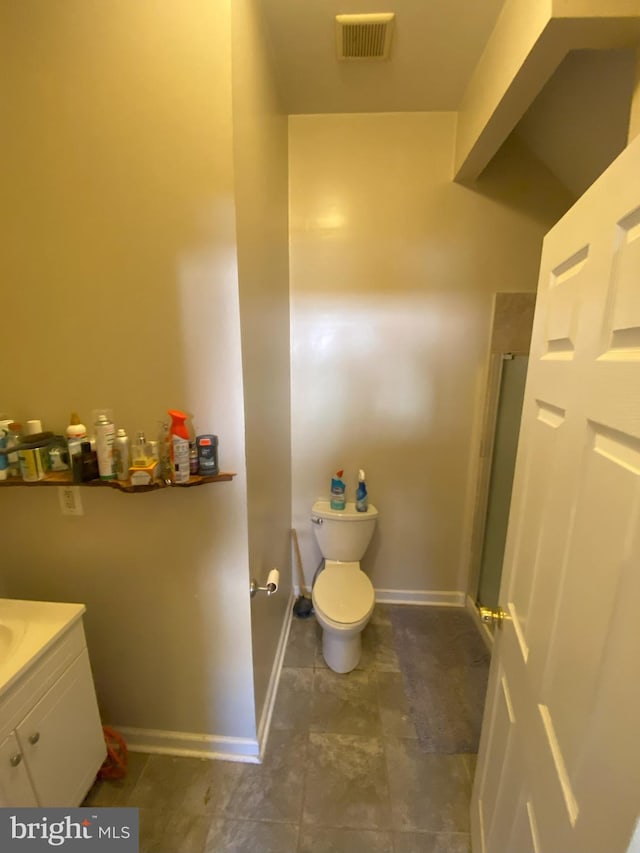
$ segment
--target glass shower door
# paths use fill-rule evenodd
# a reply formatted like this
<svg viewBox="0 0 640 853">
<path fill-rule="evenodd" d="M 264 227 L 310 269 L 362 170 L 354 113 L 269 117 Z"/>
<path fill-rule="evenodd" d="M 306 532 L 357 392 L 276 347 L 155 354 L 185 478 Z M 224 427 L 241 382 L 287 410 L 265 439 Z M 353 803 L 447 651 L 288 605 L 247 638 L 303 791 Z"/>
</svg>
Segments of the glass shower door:
<svg viewBox="0 0 640 853">
<path fill-rule="evenodd" d="M 477 597 L 478 605 L 491 608 L 497 608 L 505 545 L 522 407 L 528 362 L 528 355 L 505 355 L 503 359 L 489 487 Z"/>
</svg>

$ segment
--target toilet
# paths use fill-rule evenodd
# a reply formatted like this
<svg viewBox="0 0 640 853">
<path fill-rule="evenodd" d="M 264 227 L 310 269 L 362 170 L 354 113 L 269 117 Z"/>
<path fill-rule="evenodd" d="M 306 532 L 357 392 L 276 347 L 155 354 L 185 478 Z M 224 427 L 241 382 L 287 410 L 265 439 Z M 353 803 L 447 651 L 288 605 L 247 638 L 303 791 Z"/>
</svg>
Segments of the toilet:
<svg viewBox="0 0 640 853">
<path fill-rule="evenodd" d="M 323 630 L 323 656 L 328 666 L 337 673 L 346 673 L 357 667 L 361 654 L 361 635 L 373 612 L 375 597 L 373 586 L 367 575 L 361 569 L 360 562 L 372 538 L 378 514 L 377 509 L 370 504 L 367 512 L 357 512 L 354 502 L 347 502 L 345 510 L 332 510 L 328 500 L 318 500 L 313 505 L 311 519 L 316 537 L 325 561 L 324 568 L 318 576 L 312 590 L 312 598 L 315 615 Z"/>
</svg>

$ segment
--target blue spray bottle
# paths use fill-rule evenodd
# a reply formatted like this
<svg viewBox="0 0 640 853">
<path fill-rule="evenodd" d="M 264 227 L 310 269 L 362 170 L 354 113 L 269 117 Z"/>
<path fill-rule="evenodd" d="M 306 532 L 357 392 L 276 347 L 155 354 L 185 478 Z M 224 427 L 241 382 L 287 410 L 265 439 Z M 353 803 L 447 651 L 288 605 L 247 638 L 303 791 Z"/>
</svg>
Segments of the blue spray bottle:
<svg viewBox="0 0 640 853">
<path fill-rule="evenodd" d="M 366 512 L 368 509 L 368 497 L 365 479 L 365 471 L 360 468 L 358 476 L 358 485 L 356 493 L 356 510 L 359 512 Z"/>
<path fill-rule="evenodd" d="M 330 508 L 336 510 L 344 510 L 346 505 L 346 498 L 345 494 L 346 490 L 345 484 L 342 479 L 343 471 L 341 468 L 331 480 L 331 491 Z"/>
</svg>

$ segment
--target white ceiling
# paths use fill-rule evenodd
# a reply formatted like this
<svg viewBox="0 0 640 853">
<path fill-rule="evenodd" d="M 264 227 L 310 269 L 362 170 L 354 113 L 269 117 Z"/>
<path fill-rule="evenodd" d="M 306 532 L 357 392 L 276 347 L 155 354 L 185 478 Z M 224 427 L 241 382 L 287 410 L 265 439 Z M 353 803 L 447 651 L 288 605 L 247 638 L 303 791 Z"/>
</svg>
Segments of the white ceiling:
<svg viewBox="0 0 640 853">
<path fill-rule="evenodd" d="M 503 6 L 504 0 L 307 0 L 260 0 L 284 112 L 292 114 L 458 110 L 469 80 Z M 608 51 L 575 51 L 569 54 L 527 111 L 515 132 L 538 159 L 542 161 L 577 198 L 625 147 L 636 55 L 631 50 Z M 337 60 L 336 51 L 335 16 L 341 13 L 396 12 L 395 25 L 390 60 Z"/>
<path fill-rule="evenodd" d="M 457 110 L 468 81 L 505 0 L 345 0 L 261 0 L 285 111 L 289 113 L 317 113 Z M 338 13 L 396 12 L 390 60 L 338 60 L 336 54 L 335 17 Z"/>
</svg>

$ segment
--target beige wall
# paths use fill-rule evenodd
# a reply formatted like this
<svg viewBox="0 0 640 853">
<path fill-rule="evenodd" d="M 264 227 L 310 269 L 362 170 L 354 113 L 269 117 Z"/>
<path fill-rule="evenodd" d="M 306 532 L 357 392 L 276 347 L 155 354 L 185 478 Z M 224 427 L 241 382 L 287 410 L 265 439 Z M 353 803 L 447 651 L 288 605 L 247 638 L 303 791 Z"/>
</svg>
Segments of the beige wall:
<svg viewBox="0 0 640 853">
<path fill-rule="evenodd" d="M 266 45 L 257 0 L 234 0 L 232 7 L 232 49 L 235 174 L 244 390 L 245 401 L 250 571 L 262 585 L 272 566 L 281 569 L 280 591 L 274 598 L 259 594 L 252 602 L 252 636 L 257 716 L 260 721 L 268 694 L 269 682 L 291 591 L 290 553 L 291 503 L 289 298 L 287 163 L 287 119 L 279 107 L 266 52 Z"/>
<path fill-rule="evenodd" d="M 300 534 L 308 583 L 320 558 L 308 518 L 315 497 L 327 496 L 331 473 L 344 467 L 349 496 L 353 499 L 357 469 L 366 469 L 371 500 L 380 510 L 378 530 L 363 563 L 377 590 L 406 591 L 416 601 L 426 596 L 417 594 L 466 589 L 467 543 L 474 484 L 473 440 L 488 349 L 493 293 L 502 290 L 535 290 L 542 236 L 568 206 L 568 198 L 545 170 L 514 143 L 502 151 L 474 190 L 450 182 L 456 117 L 452 113 L 417 114 L 290 116 L 290 254 L 292 301 L 292 407 L 293 521 Z"/>
<path fill-rule="evenodd" d="M 463 179 L 473 178 L 479 174 L 519 119 L 564 54 L 558 53 L 554 42 L 536 53 L 535 49 L 543 38 L 551 15 L 552 0 L 506 0 L 495 27 L 471 77 L 457 116 L 454 169 L 456 175 Z M 510 88 L 514 88 L 518 95 L 506 98 Z M 524 75 L 522 69 L 529 65 Z"/>
<path fill-rule="evenodd" d="M 104 718 L 119 725 L 253 740 L 267 696 L 270 671 L 288 595 L 290 510 L 301 537 L 308 583 L 320 557 L 308 523 L 310 505 L 327 491 L 331 472 L 344 465 L 352 497 L 358 466 L 367 469 L 372 501 L 382 510 L 379 528 L 365 562 L 377 588 L 408 592 L 464 589 L 473 446 L 494 291 L 535 289 L 541 236 L 566 208 L 566 198 L 542 168 L 510 142 L 472 190 L 451 183 L 456 120 L 452 113 L 295 117 L 289 121 L 292 321 L 292 484 L 289 465 L 285 126 L 270 81 L 256 0 L 176 4 L 169 1 L 25 0 L 0 8 L 0 113 L 6 132 L 0 136 L 0 278 L 3 288 L 5 370 L 0 407 L 16 418 L 41 417 L 46 428 L 64 429 L 71 408 L 88 420 L 94 407 L 113 406 L 119 426 L 152 433 L 170 405 L 190 411 L 195 429 L 219 434 L 222 468 L 238 472 L 232 484 L 136 496 L 83 489 L 84 517 L 61 517 L 56 489 L 0 489 L 3 542 L 0 588 L 5 595 L 86 601 L 89 644 Z M 249 573 L 262 580 L 273 564 L 284 570 L 281 597 L 248 602 Z"/>
<path fill-rule="evenodd" d="M 104 719 L 120 725 L 252 739 L 255 735 L 248 563 L 242 370 L 236 257 L 229 3 L 189 0 L 189 14 L 172 0 L 26 0 L 1 6 L 0 15 L 0 97 L 3 132 L 0 136 L 0 279 L 3 283 L 3 360 L 5 365 L 0 406 L 16 418 L 41 417 L 45 428 L 63 429 L 73 408 L 87 420 L 95 407 L 113 406 L 119 426 L 152 434 L 169 406 L 191 412 L 195 429 L 219 434 L 221 466 L 238 474 L 233 483 L 137 496 L 84 488 L 84 517 L 61 517 L 56 489 L 6 489 L 0 492 L 3 545 L 1 571 L 6 592 L 13 596 L 85 601 L 89 647 Z"/>
<path fill-rule="evenodd" d="M 631 106 L 629 123 L 628 138 L 628 142 L 631 142 L 636 136 L 640 134 L 640 47 L 636 51 L 636 68 L 635 83 Z"/>
</svg>

